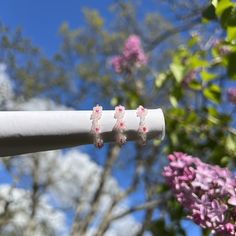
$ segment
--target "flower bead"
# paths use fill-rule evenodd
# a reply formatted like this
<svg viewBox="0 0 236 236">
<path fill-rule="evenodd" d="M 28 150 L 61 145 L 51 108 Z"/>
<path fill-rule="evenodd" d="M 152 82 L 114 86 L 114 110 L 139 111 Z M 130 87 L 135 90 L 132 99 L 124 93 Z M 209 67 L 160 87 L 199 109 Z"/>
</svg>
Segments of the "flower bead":
<svg viewBox="0 0 236 236">
<path fill-rule="evenodd" d="M 116 142 L 121 145 L 125 144 L 127 140 L 127 139 L 126 135 L 122 133 L 118 133 L 116 137 Z"/>
<path fill-rule="evenodd" d="M 122 119 L 124 117 L 125 111 L 125 107 L 120 105 L 115 107 L 115 111 L 114 118 L 117 119 Z"/>
<path fill-rule="evenodd" d="M 122 131 L 126 130 L 126 125 L 124 121 L 122 120 L 118 120 L 115 125 L 114 128 L 114 129 L 118 130 L 122 130 Z"/>
<path fill-rule="evenodd" d="M 101 119 L 103 107 L 98 105 L 96 105 L 93 109 L 93 111 L 90 118 L 92 120 L 97 119 Z"/>
<path fill-rule="evenodd" d="M 146 114 L 147 116 L 148 110 L 147 109 L 140 105 L 137 109 L 137 113 L 136 111 L 137 117 L 144 118 L 145 118 Z"/>
<path fill-rule="evenodd" d="M 103 147 L 104 144 L 103 139 L 98 136 L 97 136 L 94 143 L 95 147 L 99 148 L 99 149 Z"/>
<path fill-rule="evenodd" d="M 95 134 L 99 134 L 101 131 L 101 125 L 96 122 L 93 122 L 91 129 L 91 132 Z"/>
<path fill-rule="evenodd" d="M 147 126 L 145 124 L 141 124 L 143 125 L 140 125 L 138 131 L 141 133 L 145 133 L 145 134 L 149 132 L 147 131 L 149 131 Z"/>
</svg>

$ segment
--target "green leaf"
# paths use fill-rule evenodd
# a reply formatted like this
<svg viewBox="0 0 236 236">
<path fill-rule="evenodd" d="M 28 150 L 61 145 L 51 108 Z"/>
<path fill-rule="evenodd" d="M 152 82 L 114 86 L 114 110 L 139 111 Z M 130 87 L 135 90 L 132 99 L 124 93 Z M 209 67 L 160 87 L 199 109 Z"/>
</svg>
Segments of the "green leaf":
<svg viewBox="0 0 236 236">
<path fill-rule="evenodd" d="M 158 88 L 162 87 L 167 78 L 167 75 L 164 73 L 160 73 L 162 74 L 157 75 L 155 80 L 155 84 L 157 88 Z"/>
<path fill-rule="evenodd" d="M 235 7 L 231 9 L 230 16 L 229 14 L 228 23 L 227 21 L 229 27 L 230 26 L 236 26 L 236 4 Z"/>
<path fill-rule="evenodd" d="M 190 48 L 198 44 L 200 40 L 200 37 L 197 35 L 193 36 L 188 42 L 188 47 L 190 47 Z"/>
<path fill-rule="evenodd" d="M 211 101 L 218 104 L 220 103 L 221 95 L 221 90 L 219 86 L 218 85 L 212 84 L 211 86 L 204 89 L 203 93 L 206 98 Z"/>
<path fill-rule="evenodd" d="M 170 66 L 170 69 L 174 76 L 177 82 L 179 83 L 183 80 L 184 72 L 185 69 L 184 66 L 180 65 L 181 64 L 176 64 L 172 63 Z"/>
<path fill-rule="evenodd" d="M 191 56 L 189 60 L 190 66 L 191 64 L 191 68 L 194 68 L 205 67 L 209 65 L 209 62 L 208 61 L 201 58 L 199 54 L 197 54 L 192 56 Z"/>
<path fill-rule="evenodd" d="M 226 145 L 227 149 L 231 152 L 236 152 L 236 136 L 232 134 L 229 134 L 226 139 Z"/>
<path fill-rule="evenodd" d="M 215 7 L 212 3 L 211 5 L 207 7 L 207 8 L 203 10 L 202 15 L 203 18 L 207 20 L 216 20 L 217 18 L 215 11 Z"/>
<path fill-rule="evenodd" d="M 185 109 L 178 107 L 176 108 L 172 108 L 168 110 L 168 114 L 169 113 L 173 116 L 177 117 L 184 116 L 185 112 Z"/>
<path fill-rule="evenodd" d="M 159 184 L 157 187 L 157 193 L 160 194 L 160 193 L 167 192 L 169 190 L 169 186 L 168 185 L 164 183 L 165 184 Z"/>
<path fill-rule="evenodd" d="M 235 8 L 231 7 L 227 8 L 222 14 L 220 20 L 221 20 L 221 24 L 223 28 L 227 28 L 227 26 L 236 26 L 236 13 Z"/>
<path fill-rule="evenodd" d="M 217 110 L 213 107 L 209 107 L 207 108 L 208 112 L 208 121 L 209 121 L 214 124 L 219 124 L 220 120 L 219 119 L 219 115 Z"/>
<path fill-rule="evenodd" d="M 215 117 L 209 115 L 208 118 L 208 120 L 210 123 L 218 125 L 219 123 L 219 119 L 218 119 Z"/>
<path fill-rule="evenodd" d="M 208 107 L 207 110 L 208 110 L 208 114 L 210 114 L 212 116 L 217 117 L 219 114 L 217 110 L 213 107 Z"/>
<path fill-rule="evenodd" d="M 84 16 L 85 16 L 87 21 L 93 28 L 97 30 L 101 28 L 104 24 L 104 21 L 102 17 L 99 12 L 100 11 L 90 9 L 88 8 L 84 8 L 83 11 Z"/>
<path fill-rule="evenodd" d="M 228 74 L 231 78 L 236 80 L 236 65 L 235 67 L 236 63 L 236 52 L 232 53 L 228 56 L 228 65 L 227 70 L 228 68 Z"/>
<path fill-rule="evenodd" d="M 118 98 L 117 97 L 113 97 L 110 102 L 111 105 L 114 106 L 118 105 Z"/>
<path fill-rule="evenodd" d="M 193 111 L 194 112 L 188 112 L 188 115 L 185 120 L 187 124 L 191 124 L 190 125 L 196 122 L 198 118 L 197 114 Z"/>
<path fill-rule="evenodd" d="M 152 235 L 163 235 L 174 236 L 176 235 L 176 231 L 171 226 L 167 226 L 164 219 L 159 219 L 155 221 L 149 226 L 149 230 L 154 234 Z"/>
<path fill-rule="evenodd" d="M 194 80 L 190 82 L 188 86 L 192 89 L 195 90 L 201 90 L 202 88 L 202 87 L 201 83 L 195 80 Z"/>
<path fill-rule="evenodd" d="M 178 101 L 176 97 L 172 95 L 169 96 L 170 103 L 171 103 L 173 107 L 177 107 L 178 105 Z"/>
<path fill-rule="evenodd" d="M 215 79 L 216 78 L 216 74 L 210 73 L 208 71 L 204 70 L 203 69 L 200 73 L 201 77 L 203 81 L 208 82 Z"/>
<path fill-rule="evenodd" d="M 218 1 L 218 2 L 216 10 L 216 15 L 220 18 L 223 13 L 226 9 L 234 6 L 234 3 L 230 0 L 222 0 Z"/>
<path fill-rule="evenodd" d="M 212 0 L 212 5 L 216 8 L 217 8 L 218 2 L 218 0 Z"/>
<path fill-rule="evenodd" d="M 236 27 L 232 27 L 228 26 L 227 29 L 227 39 L 230 41 L 236 40 Z"/>
</svg>

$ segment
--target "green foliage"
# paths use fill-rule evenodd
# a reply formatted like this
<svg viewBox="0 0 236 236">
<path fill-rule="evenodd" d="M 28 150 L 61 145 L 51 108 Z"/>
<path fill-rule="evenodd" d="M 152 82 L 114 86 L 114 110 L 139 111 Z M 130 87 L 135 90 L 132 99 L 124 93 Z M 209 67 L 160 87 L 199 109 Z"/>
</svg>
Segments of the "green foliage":
<svg viewBox="0 0 236 236">
<path fill-rule="evenodd" d="M 236 17 L 235 13 L 236 9 L 235 10 L 236 3 L 230 0 L 213 0 L 211 5 L 210 5 L 203 11 L 202 16 L 207 20 L 215 20 L 219 19 L 223 28 L 227 28 L 227 26 L 235 26 L 236 24 Z"/>
<path fill-rule="evenodd" d="M 175 79 L 176 79 L 177 83 L 180 83 L 183 79 L 184 73 L 185 71 L 185 67 L 180 64 L 175 63 L 174 65 L 174 63 L 170 65 L 170 69 L 173 74 Z"/>
<path fill-rule="evenodd" d="M 211 73 L 205 70 L 203 70 L 200 72 L 201 78 L 204 82 L 208 82 L 214 80 L 215 79 L 217 75 L 213 73 Z"/>
<path fill-rule="evenodd" d="M 235 110 L 226 112 L 227 108 L 231 106 L 226 101 L 226 87 L 228 82 L 236 79 L 236 25 L 235 2 L 229 0 L 225 1 L 220 1 L 214 0 L 210 6 L 202 12 L 203 22 L 218 21 L 225 35 L 225 39 L 220 39 L 219 42 L 206 52 L 200 45 L 204 43 L 195 35 L 187 42 L 179 47 L 175 53 L 168 69 L 155 77 L 155 86 L 157 93 L 161 90 L 168 89 L 169 108 L 165 110 L 166 125 L 167 129 L 165 145 L 163 152 L 167 154 L 176 151 L 186 152 L 199 157 L 203 160 L 213 164 L 234 168 L 236 161 L 236 135 L 235 131 L 232 127 L 235 117 Z M 166 226 L 162 218 L 153 223 L 152 231 L 159 235 L 172 235 L 173 231 Z M 185 214 L 181 206 L 172 206 L 166 209 L 171 219 L 172 225 Z M 166 185 L 158 188 L 158 193 L 162 194 L 166 191 Z M 189 72 L 196 70 L 196 75 L 189 79 Z M 202 235 L 210 235 L 210 231 L 204 230 Z M 168 204 L 174 204 L 173 198 Z M 176 229 L 174 236 L 178 234 Z M 180 211 L 176 210 L 180 208 Z"/>
<path fill-rule="evenodd" d="M 175 229 L 173 227 L 169 226 L 167 226 L 165 221 L 164 219 L 161 219 L 154 221 L 151 227 L 150 226 L 150 231 L 154 233 L 154 234 L 161 235 L 175 236 L 177 235 Z M 186 234 L 181 234 L 184 235 Z"/>
<path fill-rule="evenodd" d="M 98 30 L 102 28 L 104 24 L 104 20 L 100 15 L 98 11 L 89 9 L 87 8 L 86 7 L 83 11 L 86 19 L 88 23 L 94 30 Z"/>
<path fill-rule="evenodd" d="M 204 10 L 202 13 L 202 17 L 207 20 L 216 20 L 217 18 L 215 11 L 215 6 L 212 4 L 210 5 L 205 9 Z"/>
<path fill-rule="evenodd" d="M 236 80 L 236 69 L 235 65 L 236 61 L 236 52 L 232 53 L 228 56 L 227 60 L 228 58 L 228 66 L 227 68 L 228 74 L 232 79 Z"/>
<path fill-rule="evenodd" d="M 211 101 L 217 104 L 219 104 L 221 99 L 221 90 L 219 86 L 214 84 L 211 85 L 203 90 L 203 93 L 206 98 Z"/>
</svg>

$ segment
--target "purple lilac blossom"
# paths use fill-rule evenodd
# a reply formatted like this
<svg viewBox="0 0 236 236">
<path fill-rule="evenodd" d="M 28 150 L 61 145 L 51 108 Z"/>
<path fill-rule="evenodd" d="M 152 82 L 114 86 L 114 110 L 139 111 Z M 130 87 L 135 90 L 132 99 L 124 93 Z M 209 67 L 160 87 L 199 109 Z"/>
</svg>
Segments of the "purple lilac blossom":
<svg viewBox="0 0 236 236">
<path fill-rule="evenodd" d="M 119 56 L 114 56 L 111 60 L 111 64 L 114 69 L 116 73 L 121 73 L 122 71 L 123 60 L 124 61 L 123 57 L 118 55 Z"/>
<path fill-rule="evenodd" d="M 136 35 L 131 35 L 125 42 L 125 44 L 123 50 L 122 55 L 118 55 L 113 57 L 110 62 L 115 71 L 115 72 L 120 73 L 130 71 L 130 68 L 134 66 L 135 67 L 139 67 L 143 65 L 147 64 L 148 59 L 145 53 L 144 52 L 142 47 L 140 38 Z"/>
<path fill-rule="evenodd" d="M 182 84 L 183 86 L 187 88 L 192 81 L 196 78 L 197 74 L 198 71 L 195 69 L 192 70 L 188 73 L 187 73 L 183 79 Z"/>
<path fill-rule="evenodd" d="M 218 50 L 219 54 L 219 55 L 223 57 L 228 55 L 232 50 L 230 46 L 224 44 L 224 42 L 218 39 L 215 39 L 212 44 L 213 48 L 216 48 Z"/>
<path fill-rule="evenodd" d="M 236 104 L 236 88 L 229 88 L 227 91 L 227 93 L 228 101 L 232 103 Z"/>
<path fill-rule="evenodd" d="M 174 193 L 179 203 L 184 206 L 189 214 L 188 217 L 203 228 L 210 228 L 213 234 L 218 234 L 228 236 L 236 234 L 236 178 L 228 169 L 203 163 L 200 159 L 181 152 L 176 152 L 168 156 L 170 162 L 168 166 L 164 167 L 163 174 Z"/>
<path fill-rule="evenodd" d="M 230 47 L 226 45 L 222 45 L 219 49 L 219 52 L 220 56 L 223 56 L 221 57 L 226 56 L 229 54 L 230 54 L 231 50 L 232 51 Z"/>
</svg>

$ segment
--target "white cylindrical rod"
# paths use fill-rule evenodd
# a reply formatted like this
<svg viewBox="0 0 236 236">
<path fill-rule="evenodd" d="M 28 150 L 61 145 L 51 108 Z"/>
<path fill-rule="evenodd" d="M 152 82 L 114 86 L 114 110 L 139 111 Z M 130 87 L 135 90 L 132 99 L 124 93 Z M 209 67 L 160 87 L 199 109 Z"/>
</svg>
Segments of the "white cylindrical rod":
<svg viewBox="0 0 236 236">
<path fill-rule="evenodd" d="M 11 111 L 7 112 L 0 112 L 0 157 L 6 156 L 22 154 L 49 150 L 58 149 L 80 145 L 93 143 L 93 137 L 90 131 L 92 122 L 90 118 L 92 111 Z M 148 139 L 157 138 L 163 138 L 165 131 L 165 123 L 163 113 L 161 109 L 149 109 L 146 119 L 146 123 L 149 129 L 147 137 Z M 110 110 L 103 110 L 100 122 L 102 131 L 101 135 L 105 143 L 115 141 L 115 134 L 113 130 L 116 121 L 114 118 L 114 111 Z M 127 130 L 127 141 L 134 141 L 139 138 L 137 131 L 139 124 L 139 119 L 136 114 L 136 110 L 126 110 L 124 119 L 125 119 Z"/>
</svg>

